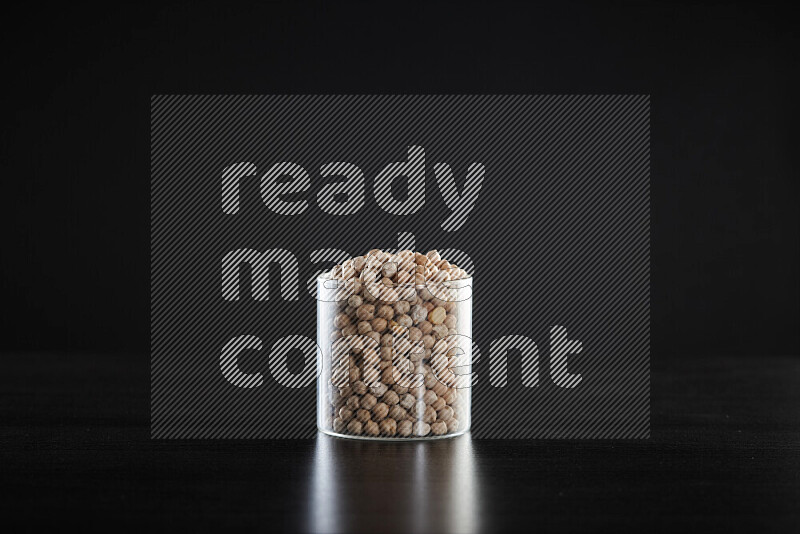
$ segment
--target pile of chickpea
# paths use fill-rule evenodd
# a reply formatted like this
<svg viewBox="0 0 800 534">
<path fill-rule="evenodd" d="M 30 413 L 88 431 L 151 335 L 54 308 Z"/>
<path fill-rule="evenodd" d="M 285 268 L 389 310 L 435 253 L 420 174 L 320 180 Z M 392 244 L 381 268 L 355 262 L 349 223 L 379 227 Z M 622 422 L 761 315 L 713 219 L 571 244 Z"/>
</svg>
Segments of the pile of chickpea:
<svg viewBox="0 0 800 534">
<path fill-rule="evenodd" d="M 426 254 L 405 250 L 394 254 L 375 249 L 335 267 L 321 278 L 337 281 L 332 324 L 323 326 L 330 343 L 332 364 L 329 374 L 324 377 L 327 411 L 321 420 L 326 429 L 344 435 L 391 438 L 418 438 L 455 434 L 465 429 L 469 407 L 463 391 L 463 375 L 458 368 L 464 364 L 464 345 L 469 342 L 459 331 L 459 301 L 453 281 L 469 278 L 464 270 L 442 258 L 435 249 Z"/>
</svg>

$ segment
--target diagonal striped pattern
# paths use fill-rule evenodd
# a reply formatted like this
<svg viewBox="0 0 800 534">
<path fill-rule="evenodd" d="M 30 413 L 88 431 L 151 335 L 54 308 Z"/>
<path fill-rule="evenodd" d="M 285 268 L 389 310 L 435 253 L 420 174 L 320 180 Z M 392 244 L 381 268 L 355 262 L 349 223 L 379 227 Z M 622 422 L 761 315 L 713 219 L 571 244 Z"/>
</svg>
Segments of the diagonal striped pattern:
<svg viewBox="0 0 800 534">
<path fill-rule="evenodd" d="M 307 438 L 315 434 L 316 389 L 313 382 L 316 329 L 315 274 L 334 263 L 371 249 L 438 249 L 475 277 L 472 339 L 481 352 L 472 399 L 473 435 L 478 438 L 641 438 L 649 436 L 649 204 L 649 97 L 597 95 L 559 96 L 218 96 L 184 95 L 151 98 L 151 433 L 156 438 Z M 406 188 L 389 179 L 399 171 L 412 177 Z"/>
</svg>

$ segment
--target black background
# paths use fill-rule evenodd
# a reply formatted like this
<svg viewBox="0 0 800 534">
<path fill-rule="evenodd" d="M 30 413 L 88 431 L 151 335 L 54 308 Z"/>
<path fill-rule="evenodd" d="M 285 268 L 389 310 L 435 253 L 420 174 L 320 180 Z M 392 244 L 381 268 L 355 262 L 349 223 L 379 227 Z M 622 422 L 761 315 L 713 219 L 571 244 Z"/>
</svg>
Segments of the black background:
<svg viewBox="0 0 800 534">
<path fill-rule="evenodd" d="M 4 348 L 142 352 L 149 347 L 149 99 L 152 94 L 191 93 L 389 93 L 652 94 L 652 344 L 655 357 L 673 354 L 784 354 L 797 352 L 800 303 L 796 166 L 790 156 L 796 102 L 790 85 L 796 57 L 792 18 L 778 7 L 727 4 L 619 3 L 592 6 L 571 3 L 397 4 L 382 9 L 370 4 L 306 4 L 260 2 L 257 7 L 133 6 L 30 8 L 7 17 L 3 34 L 7 120 L 2 133 L 5 225 L 2 268 Z"/>
<path fill-rule="evenodd" d="M 258 2 L 257 6 L 159 6 L 50 7 L 33 3 L 5 10 L 3 24 L 2 212 L 3 216 L 1 347 L 6 368 L 0 376 L 0 471 L 5 492 L 0 509 L 10 523 L 109 527 L 257 525 L 287 530 L 308 528 L 307 489 L 316 486 L 317 465 L 339 465 L 351 473 L 335 491 L 357 507 L 347 516 L 358 522 L 364 495 L 414 494 L 416 484 L 364 463 L 365 454 L 405 466 L 426 453 L 433 467 L 451 458 L 447 443 L 415 448 L 384 444 L 371 448 L 343 440 L 329 453 L 317 454 L 320 441 L 270 442 L 168 442 L 149 440 L 149 104 L 152 93 L 619 93 L 652 95 L 652 440 L 637 442 L 473 442 L 485 529 L 539 527 L 544 530 L 795 529 L 799 523 L 798 325 L 799 321 L 797 171 L 794 157 L 796 22 L 786 7 L 720 3 L 534 3 L 320 4 Z"/>
</svg>

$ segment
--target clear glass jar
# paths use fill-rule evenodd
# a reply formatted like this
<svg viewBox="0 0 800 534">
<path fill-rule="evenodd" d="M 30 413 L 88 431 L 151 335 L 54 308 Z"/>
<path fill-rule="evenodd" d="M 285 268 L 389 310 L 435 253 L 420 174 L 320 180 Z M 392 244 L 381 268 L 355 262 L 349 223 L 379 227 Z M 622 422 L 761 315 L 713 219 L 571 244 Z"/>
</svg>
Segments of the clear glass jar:
<svg viewBox="0 0 800 534">
<path fill-rule="evenodd" d="M 361 439 L 404 440 L 449 438 L 469 431 L 471 420 L 471 401 L 470 378 L 472 359 L 472 278 L 441 282 L 428 281 L 423 285 L 394 286 L 388 291 L 377 282 L 370 283 L 362 276 L 345 280 L 322 276 L 317 279 L 317 336 L 322 360 L 318 368 L 317 428 L 333 436 Z"/>
</svg>

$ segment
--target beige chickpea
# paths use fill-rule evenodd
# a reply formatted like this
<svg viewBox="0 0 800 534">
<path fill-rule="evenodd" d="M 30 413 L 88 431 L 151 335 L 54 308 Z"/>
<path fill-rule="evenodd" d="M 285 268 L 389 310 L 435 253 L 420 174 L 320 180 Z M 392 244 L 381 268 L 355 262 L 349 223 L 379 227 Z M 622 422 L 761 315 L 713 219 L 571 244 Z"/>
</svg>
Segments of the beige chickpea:
<svg viewBox="0 0 800 534">
<path fill-rule="evenodd" d="M 408 338 L 411 342 L 415 342 L 415 343 L 420 341 L 422 337 L 422 331 L 418 328 L 413 326 L 408 328 Z"/>
<path fill-rule="evenodd" d="M 400 316 L 396 318 L 396 322 L 401 326 L 405 327 L 406 328 L 412 327 L 414 323 L 413 319 L 408 315 L 400 315 Z"/>
<path fill-rule="evenodd" d="M 446 407 L 446 403 L 444 399 L 440 397 L 439 396 L 432 404 L 431 402 L 431 407 L 438 412 L 445 407 Z"/>
<path fill-rule="evenodd" d="M 423 335 L 427 335 L 431 333 L 433 328 L 433 324 L 426 320 L 423 321 L 419 322 L 417 326 L 418 326 Z"/>
<path fill-rule="evenodd" d="M 433 348 L 435 344 L 435 340 L 434 336 L 433 336 L 429 334 L 423 336 L 421 341 L 422 341 L 424 349 L 425 349 L 429 350 Z"/>
<path fill-rule="evenodd" d="M 389 262 L 384 264 L 382 268 L 382 272 L 383 276 L 390 279 L 394 277 L 398 273 L 397 263 L 393 262 Z"/>
<path fill-rule="evenodd" d="M 423 397 L 423 401 L 427 404 L 429 405 L 436 401 L 437 397 L 438 398 L 435 392 L 429 389 L 424 393 Z"/>
<path fill-rule="evenodd" d="M 388 384 L 390 385 L 394 384 L 395 380 L 394 374 L 394 370 L 393 366 L 387 366 L 383 371 L 381 376 L 381 380 L 384 384 Z"/>
<path fill-rule="evenodd" d="M 436 421 L 437 416 L 437 412 L 430 406 L 426 406 L 426 407 L 422 415 L 422 420 L 427 423 L 431 423 Z"/>
<path fill-rule="evenodd" d="M 430 261 L 431 262 L 435 264 L 437 264 L 441 261 L 441 257 L 440 253 L 436 250 L 431 250 L 426 253 L 426 255 Z"/>
<path fill-rule="evenodd" d="M 330 337 L 330 341 L 334 342 L 342 338 L 342 335 L 341 330 L 337 329 L 331 332 Z"/>
<path fill-rule="evenodd" d="M 423 302 L 422 304 L 428 312 L 429 313 L 436 307 L 432 301 L 425 301 L 427 302 Z"/>
<path fill-rule="evenodd" d="M 351 324 L 351 318 L 345 313 L 343 312 L 336 315 L 334 319 L 334 325 L 338 328 L 342 329 L 346 327 Z"/>
<path fill-rule="evenodd" d="M 357 256 L 359 257 L 353 258 L 353 268 L 357 271 L 362 271 L 366 263 L 366 259 L 362 256 Z"/>
<path fill-rule="evenodd" d="M 408 420 L 401 420 L 397 425 L 397 434 L 403 437 L 407 437 L 411 435 L 413 430 L 413 423 Z"/>
<path fill-rule="evenodd" d="M 450 420 L 446 422 L 448 432 L 453 433 L 458 431 L 459 427 L 459 423 L 458 419 L 454 418 L 451 418 Z"/>
<path fill-rule="evenodd" d="M 370 411 L 362 408 L 358 410 L 357 410 L 355 414 L 355 418 L 359 421 L 363 423 L 364 423 L 372 418 L 371 417 Z"/>
<path fill-rule="evenodd" d="M 409 411 L 416 403 L 416 399 L 415 395 L 414 395 L 409 392 L 402 396 L 400 400 L 400 406 Z"/>
<path fill-rule="evenodd" d="M 390 406 L 398 405 L 400 399 L 398 393 L 393 390 L 389 390 L 383 395 L 382 400 L 385 403 Z"/>
<path fill-rule="evenodd" d="M 433 327 L 433 332 L 434 338 L 438 340 L 446 338 L 449 334 L 449 331 L 447 327 L 443 325 L 437 325 Z"/>
<path fill-rule="evenodd" d="M 449 329 L 453 329 L 456 327 L 457 323 L 457 319 L 456 315 L 448 314 L 445 318 L 443 322 L 444 326 L 445 326 Z"/>
<path fill-rule="evenodd" d="M 392 390 L 396 392 L 399 396 L 401 396 L 407 393 L 408 393 L 408 387 L 399 383 L 395 383 L 392 387 Z"/>
<path fill-rule="evenodd" d="M 375 312 L 375 306 L 372 304 L 363 304 L 357 308 L 356 313 L 359 320 L 364 321 L 369 321 L 373 319 Z"/>
<path fill-rule="evenodd" d="M 379 352 L 381 359 L 384 360 L 388 361 L 392 360 L 394 353 L 394 349 L 390 346 L 382 346 Z"/>
<path fill-rule="evenodd" d="M 372 436 L 378 436 L 380 432 L 379 427 L 377 423 L 373 421 L 367 421 L 364 426 L 364 434 Z"/>
<path fill-rule="evenodd" d="M 451 406 L 446 406 L 442 408 L 437 412 L 437 420 L 441 420 L 446 422 L 453 418 L 455 412 Z"/>
<path fill-rule="evenodd" d="M 388 390 L 388 386 L 383 382 L 379 382 L 370 386 L 370 393 L 378 398 L 382 397 L 386 394 Z"/>
<path fill-rule="evenodd" d="M 366 336 L 370 339 L 371 339 L 375 346 L 378 346 L 380 342 L 381 338 L 381 337 L 380 333 L 372 331 L 371 331 L 366 334 Z"/>
<path fill-rule="evenodd" d="M 357 335 L 357 326 L 354 324 L 350 324 L 341 330 L 342 335 L 343 337 L 347 337 Z"/>
<path fill-rule="evenodd" d="M 372 329 L 377 332 L 381 333 L 385 331 L 388 325 L 386 319 L 378 317 L 372 320 L 371 323 Z"/>
<path fill-rule="evenodd" d="M 394 310 L 397 315 L 402 315 L 408 313 L 411 307 L 411 305 L 408 301 L 404 300 L 400 300 L 393 304 Z"/>
<path fill-rule="evenodd" d="M 448 429 L 446 423 L 443 421 L 437 421 L 431 424 L 431 432 L 435 435 L 442 435 L 446 433 Z"/>
<path fill-rule="evenodd" d="M 446 311 L 442 306 L 438 306 L 432 310 L 428 315 L 428 320 L 434 325 L 441 325 L 444 321 L 446 317 Z"/>
<path fill-rule="evenodd" d="M 359 308 L 363 303 L 363 299 L 360 295 L 354 294 L 349 297 L 347 301 L 348 302 L 348 306 L 355 309 Z"/>
<path fill-rule="evenodd" d="M 398 421 L 404 420 L 408 414 L 405 409 L 398 405 L 395 405 L 390 407 L 388 414 L 388 418 L 389 417 Z"/>
<path fill-rule="evenodd" d="M 397 431 L 397 422 L 392 418 L 388 418 L 380 421 L 379 425 L 380 433 L 386 436 L 394 436 Z"/>
<path fill-rule="evenodd" d="M 372 326 L 370 322 L 366 321 L 360 321 L 357 325 L 358 330 L 358 334 L 363 335 L 368 333 L 372 331 Z"/>
<path fill-rule="evenodd" d="M 456 401 L 458 398 L 458 393 L 456 388 L 450 388 L 444 396 L 445 402 L 449 405 L 453 405 Z"/>
<path fill-rule="evenodd" d="M 378 317 L 385 318 L 383 319 L 389 320 L 394 317 L 394 311 L 393 307 L 387 304 L 383 304 L 378 307 L 377 312 Z"/>
<path fill-rule="evenodd" d="M 376 397 L 369 393 L 366 393 L 361 399 L 360 404 L 363 409 L 367 410 L 371 410 L 377 403 Z"/>
<path fill-rule="evenodd" d="M 346 428 L 347 423 L 337 416 L 333 421 L 332 425 L 335 432 L 340 433 Z"/>
<path fill-rule="evenodd" d="M 352 411 L 356 411 L 360 406 L 360 397 L 356 395 L 347 398 L 346 403 L 345 401 L 345 406 Z"/>
<path fill-rule="evenodd" d="M 433 385 L 432 389 L 437 396 L 444 398 L 447 394 L 449 390 L 447 386 L 440 381 L 438 379 Z M 445 402 L 447 402 L 445 398 Z"/>
<path fill-rule="evenodd" d="M 375 421 L 379 421 L 383 419 L 387 416 L 389 411 L 389 407 L 383 402 L 379 402 L 373 407 L 372 412 L 372 419 Z"/>
<path fill-rule="evenodd" d="M 352 366 L 349 370 L 349 384 L 353 384 L 358 381 L 361 377 L 360 369 L 358 367 Z"/>
<path fill-rule="evenodd" d="M 410 316 L 415 323 L 419 323 L 427 319 L 428 315 L 428 310 L 422 305 L 415 305 L 410 311 Z"/>
<path fill-rule="evenodd" d="M 339 411 L 339 416 L 345 423 L 350 421 L 354 416 L 354 412 L 346 407 L 342 407 Z"/>
<path fill-rule="evenodd" d="M 413 431 L 416 436 L 425 436 L 429 434 L 431 429 L 429 424 L 421 421 L 417 421 L 413 426 Z"/>
</svg>

